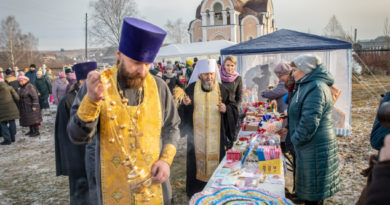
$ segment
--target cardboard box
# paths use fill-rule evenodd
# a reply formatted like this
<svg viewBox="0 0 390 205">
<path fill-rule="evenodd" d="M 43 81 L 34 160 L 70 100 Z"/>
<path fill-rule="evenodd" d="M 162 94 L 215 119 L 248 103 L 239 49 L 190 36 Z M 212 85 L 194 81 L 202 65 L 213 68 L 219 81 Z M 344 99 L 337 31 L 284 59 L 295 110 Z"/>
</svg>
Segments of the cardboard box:
<svg viewBox="0 0 390 205">
<path fill-rule="evenodd" d="M 281 169 L 282 163 L 281 165 L 281 160 L 280 158 L 278 159 L 271 160 L 265 161 L 259 161 L 259 170 L 264 172 L 266 174 L 281 174 Z"/>
</svg>

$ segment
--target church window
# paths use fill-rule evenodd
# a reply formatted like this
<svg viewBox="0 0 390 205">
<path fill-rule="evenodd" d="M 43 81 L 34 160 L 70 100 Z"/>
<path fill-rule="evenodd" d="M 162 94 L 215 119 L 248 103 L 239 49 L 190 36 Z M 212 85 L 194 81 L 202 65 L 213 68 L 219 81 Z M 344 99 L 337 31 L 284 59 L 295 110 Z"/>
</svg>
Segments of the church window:
<svg viewBox="0 0 390 205">
<path fill-rule="evenodd" d="M 214 6 L 214 21 L 215 25 L 221 25 L 223 24 L 222 13 L 222 5 L 219 3 L 215 3 Z"/>
</svg>

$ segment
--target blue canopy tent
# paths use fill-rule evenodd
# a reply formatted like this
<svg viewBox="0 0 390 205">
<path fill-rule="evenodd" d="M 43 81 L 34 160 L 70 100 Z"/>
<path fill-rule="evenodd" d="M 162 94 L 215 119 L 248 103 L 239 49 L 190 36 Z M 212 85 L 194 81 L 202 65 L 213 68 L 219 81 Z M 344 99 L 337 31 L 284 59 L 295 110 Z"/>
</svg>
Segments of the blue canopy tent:
<svg viewBox="0 0 390 205">
<path fill-rule="evenodd" d="M 274 66 L 281 62 L 290 62 L 296 57 L 302 54 L 308 53 L 316 55 L 321 59 L 324 65 L 333 75 L 335 79 L 335 86 L 342 91 L 340 96 L 335 104 L 333 116 L 335 123 L 335 130 L 337 135 L 347 136 L 351 135 L 351 93 L 352 89 L 351 80 L 352 76 L 351 59 L 352 61 L 351 53 L 352 45 L 347 42 L 311 34 L 294 31 L 292 30 L 282 29 L 275 32 L 221 50 L 221 54 L 222 58 L 228 55 L 236 56 L 238 60 L 237 70 L 243 78 L 244 82 L 244 100 L 248 102 L 255 100 L 263 100 L 260 95 L 262 91 L 268 87 L 268 85 L 273 85 L 277 83 L 277 79 L 272 72 Z M 261 81 L 266 83 L 258 84 L 254 82 L 260 82 Z M 261 79 L 256 81 L 254 78 Z"/>
</svg>

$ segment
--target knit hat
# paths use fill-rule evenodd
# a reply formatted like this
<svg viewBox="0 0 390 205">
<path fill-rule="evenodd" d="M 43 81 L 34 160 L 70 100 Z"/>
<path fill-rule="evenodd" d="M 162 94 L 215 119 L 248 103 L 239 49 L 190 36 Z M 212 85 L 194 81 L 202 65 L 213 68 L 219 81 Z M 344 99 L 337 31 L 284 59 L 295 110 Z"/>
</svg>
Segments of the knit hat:
<svg viewBox="0 0 390 205">
<path fill-rule="evenodd" d="M 6 69 L 5 73 L 6 75 L 10 75 L 12 72 L 13 71 L 9 68 L 7 69 Z"/>
<path fill-rule="evenodd" d="M 173 64 L 167 64 L 166 69 L 167 70 L 172 70 L 173 68 Z"/>
<path fill-rule="evenodd" d="M 64 73 L 60 73 L 59 76 L 59 78 L 66 78 L 66 75 Z"/>
<path fill-rule="evenodd" d="M 311 54 L 303 54 L 305 55 L 301 55 L 294 59 L 293 63 L 294 63 L 296 67 L 306 74 L 307 74 L 313 71 L 317 66 L 321 64 L 320 60 L 318 57 Z"/>
<path fill-rule="evenodd" d="M 66 74 L 72 73 L 72 69 L 70 68 L 66 68 L 65 71 Z"/>
<path fill-rule="evenodd" d="M 193 61 L 189 60 L 186 60 L 186 66 L 187 68 L 191 67 L 192 69 Z"/>
<path fill-rule="evenodd" d="M 20 72 L 18 76 L 18 80 L 24 79 L 29 81 L 30 79 L 26 76 L 25 76 L 23 72 Z"/>
<path fill-rule="evenodd" d="M 279 63 L 274 69 L 274 73 L 277 75 L 288 75 L 291 71 L 292 70 L 291 67 L 288 63 Z"/>
</svg>

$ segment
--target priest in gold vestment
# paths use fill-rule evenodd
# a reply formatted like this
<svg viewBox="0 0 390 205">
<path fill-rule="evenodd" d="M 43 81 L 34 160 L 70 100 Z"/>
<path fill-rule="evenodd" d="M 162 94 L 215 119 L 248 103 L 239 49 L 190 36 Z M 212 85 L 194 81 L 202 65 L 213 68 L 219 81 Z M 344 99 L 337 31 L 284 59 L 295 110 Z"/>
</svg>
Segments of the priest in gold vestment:
<svg viewBox="0 0 390 205">
<path fill-rule="evenodd" d="M 86 166 L 90 195 L 90 204 L 170 204 L 171 198 L 171 191 L 169 182 L 170 166 L 176 153 L 176 142 L 179 137 L 178 127 L 180 120 L 169 89 L 164 81 L 151 75 L 149 69 L 166 35 L 165 31 L 150 23 L 134 18 L 124 18 L 121 36 L 117 57 L 117 65 L 102 72 L 93 71 L 88 74 L 86 85 L 81 88 L 72 106 L 70 119 L 67 130 L 72 142 L 79 144 L 88 144 L 86 150 Z"/>
<path fill-rule="evenodd" d="M 197 63 L 185 92 L 187 95 L 179 109 L 182 117 L 181 134 L 187 136 L 187 163 L 186 190 L 188 197 L 192 197 L 192 195 L 202 190 L 224 156 L 227 150 L 231 147 L 235 137 L 230 135 L 227 131 L 229 126 L 236 126 L 233 114 L 237 112 L 237 108 L 234 102 L 230 99 L 229 92 L 221 83 L 220 76 L 215 59 L 205 59 L 197 61 Z"/>
</svg>

